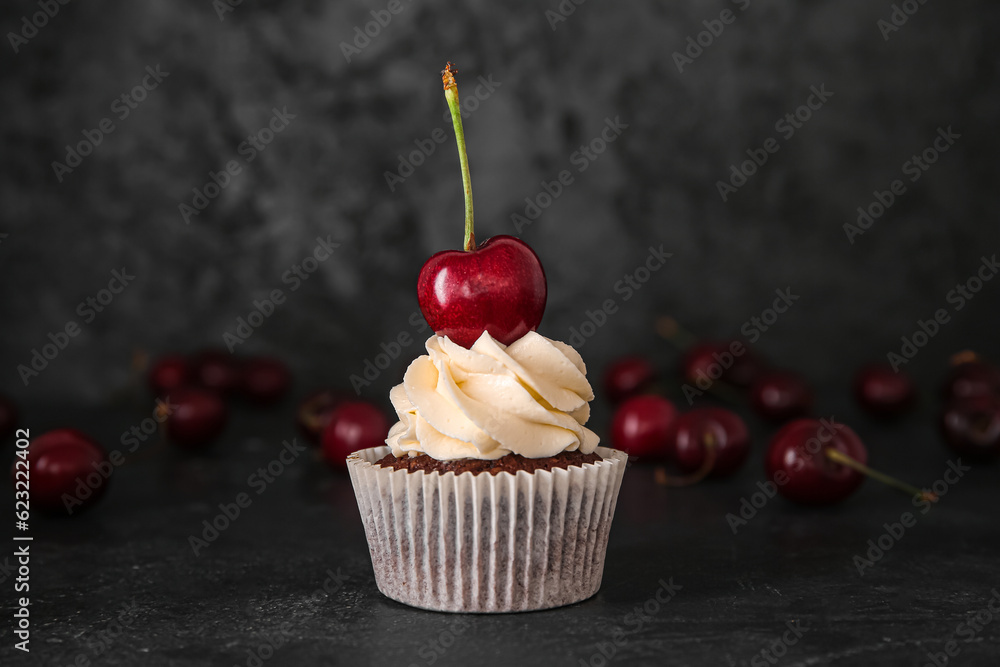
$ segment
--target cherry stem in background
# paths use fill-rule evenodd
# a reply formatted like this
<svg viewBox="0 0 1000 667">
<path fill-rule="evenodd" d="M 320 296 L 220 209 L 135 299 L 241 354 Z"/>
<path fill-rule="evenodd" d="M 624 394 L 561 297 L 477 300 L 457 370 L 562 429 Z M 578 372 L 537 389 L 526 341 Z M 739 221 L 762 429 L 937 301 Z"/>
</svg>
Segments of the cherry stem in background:
<svg viewBox="0 0 1000 667">
<path fill-rule="evenodd" d="M 667 316 L 662 316 L 656 319 L 655 327 L 658 334 L 675 346 L 682 353 L 698 342 L 698 338 L 684 329 L 674 318 Z M 742 395 L 732 386 L 720 379 L 712 380 L 712 382 L 707 391 L 722 400 L 735 405 L 741 405 L 743 401 Z M 684 379 L 691 382 L 690 378 Z"/>
<path fill-rule="evenodd" d="M 463 179 L 465 206 L 465 226 L 464 247 L 465 251 L 473 251 L 477 248 L 474 232 L 473 203 L 471 185 L 471 178 L 469 170 L 465 140 L 456 81 L 454 77 L 457 70 L 452 71 L 452 65 L 449 61 L 446 67 L 442 72 L 442 79 L 446 99 L 450 112 L 455 132 Z"/>
<path fill-rule="evenodd" d="M 911 497 L 917 497 L 930 502 L 937 502 L 938 497 L 934 492 L 924 491 L 890 476 L 875 470 L 832 447 L 827 447 L 823 450 L 826 457 L 832 461 L 849 467 L 865 475 L 907 494 Z"/>
<path fill-rule="evenodd" d="M 717 445 L 714 435 L 709 432 L 703 435 L 702 440 L 705 451 L 705 455 L 701 466 L 696 470 L 688 475 L 677 477 L 669 475 L 663 467 L 656 468 L 654 472 L 654 478 L 657 483 L 664 486 L 679 487 L 689 486 L 697 483 L 704 479 L 712 470 L 717 459 Z"/>
</svg>

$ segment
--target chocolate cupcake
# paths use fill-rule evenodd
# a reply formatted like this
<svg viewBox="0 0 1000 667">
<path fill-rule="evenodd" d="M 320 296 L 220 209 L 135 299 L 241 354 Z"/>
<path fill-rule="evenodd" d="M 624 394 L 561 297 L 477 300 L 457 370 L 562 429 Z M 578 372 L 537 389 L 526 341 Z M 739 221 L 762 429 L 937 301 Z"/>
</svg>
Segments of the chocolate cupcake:
<svg viewBox="0 0 1000 667">
<path fill-rule="evenodd" d="M 593 394 L 582 358 L 572 347 L 530 331 L 507 347 L 484 332 L 469 350 L 442 336 L 432 336 L 425 345 L 428 353 L 411 362 L 402 382 L 389 393 L 399 419 L 389 433 L 385 446 L 354 452 L 347 461 L 362 516 L 379 590 L 390 598 L 420 608 L 456 612 L 501 612 L 537 610 L 574 603 L 594 595 L 600 587 L 609 532 L 626 460 L 624 452 L 598 446 L 598 437 L 585 427 Z"/>
</svg>

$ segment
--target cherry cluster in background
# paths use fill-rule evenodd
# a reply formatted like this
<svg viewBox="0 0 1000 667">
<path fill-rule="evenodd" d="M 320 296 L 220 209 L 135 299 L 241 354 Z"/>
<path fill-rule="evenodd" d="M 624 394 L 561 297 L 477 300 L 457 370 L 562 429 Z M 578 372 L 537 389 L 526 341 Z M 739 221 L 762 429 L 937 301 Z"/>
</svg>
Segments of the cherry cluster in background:
<svg viewBox="0 0 1000 667">
<path fill-rule="evenodd" d="M 288 395 L 292 385 L 292 374 L 281 360 L 269 357 L 239 357 L 220 350 L 206 350 L 191 355 L 169 354 L 157 359 L 144 374 L 148 390 L 157 399 L 154 414 L 133 430 L 135 444 L 154 438 L 186 453 L 203 451 L 219 441 L 231 419 L 231 404 L 236 401 L 255 409 L 276 409 Z M 73 515 L 96 504 L 104 495 L 114 471 L 130 459 L 120 450 L 109 452 L 98 440 L 73 427 L 53 429 L 32 438 L 29 446 L 16 454 L 28 460 L 31 509 L 48 514 Z M 346 393 L 333 389 L 323 389 L 310 394 L 296 409 L 295 421 L 304 438 L 321 446 L 322 455 L 333 467 L 346 469 L 346 456 L 355 450 L 382 445 L 389 427 L 382 410 L 369 402 L 349 399 Z M 13 435 L 19 421 L 18 410 L 10 400 L 0 394 L 0 439 Z"/>
<path fill-rule="evenodd" d="M 677 387 L 687 399 L 708 395 L 733 404 L 747 403 L 761 419 L 780 426 L 769 441 L 763 460 L 767 476 L 785 498 L 804 504 L 831 504 L 849 497 L 868 474 L 908 493 L 931 499 L 932 495 L 867 468 L 867 451 L 860 437 L 848 425 L 811 417 L 815 400 L 811 385 L 797 372 L 772 368 L 740 341 L 697 341 L 667 317 L 656 328 L 682 350 Z M 658 370 L 644 357 L 626 356 L 607 366 L 603 379 L 606 396 L 616 406 L 611 427 L 611 444 L 639 462 L 659 464 L 654 473 L 658 482 L 671 486 L 687 486 L 710 476 L 723 478 L 742 468 L 750 454 L 750 434 L 744 421 L 734 410 L 717 406 L 697 406 L 683 413 L 658 390 Z M 940 431 L 945 442 L 958 453 L 978 462 L 1000 457 L 1000 369 L 970 352 L 955 354 L 941 387 Z M 918 391 L 910 376 L 884 363 L 871 363 L 857 370 L 853 379 L 853 394 L 858 405 L 874 418 L 889 421 L 902 418 L 916 406 Z M 681 474 L 668 473 L 668 465 Z"/>
</svg>

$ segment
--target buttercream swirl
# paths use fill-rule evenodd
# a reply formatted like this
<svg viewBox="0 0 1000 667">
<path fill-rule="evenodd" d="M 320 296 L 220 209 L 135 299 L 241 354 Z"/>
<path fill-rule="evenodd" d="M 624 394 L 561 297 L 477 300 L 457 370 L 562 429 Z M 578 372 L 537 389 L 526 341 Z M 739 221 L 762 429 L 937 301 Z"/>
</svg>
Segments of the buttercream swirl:
<svg viewBox="0 0 1000 667">
<path fill-rule="evenodd" d="M 589 401 L 594 398 L 582 358 L 570 345 L 530 332 L 506 347 L 484 332 L 469 350 L 444 337 L 434 335 L 426 341 L 427 355 L 421 355 L 410 364 L 401 383 L 391 390 L 390 397 L 399 419 L 390 431 L 386 441 L 395 456 L 426 454 L 441 461 L 463 458 L 494 459 L 512 453 L 531 458 L 549 457 L 564 451 L 593 452 L 600 439 L 584 425 L 590 417 Z"/>
</svg>

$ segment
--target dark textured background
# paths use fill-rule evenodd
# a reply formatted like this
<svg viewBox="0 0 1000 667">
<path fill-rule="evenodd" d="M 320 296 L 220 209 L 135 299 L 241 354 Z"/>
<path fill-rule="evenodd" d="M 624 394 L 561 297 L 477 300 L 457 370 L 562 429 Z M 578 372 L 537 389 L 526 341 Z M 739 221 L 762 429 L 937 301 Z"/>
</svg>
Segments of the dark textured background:
<svg viewBox="0 0 1000 667">
<path fill-rule="evenodd" d="M 741 324 L 771 303 L 774 289 L 788 287 L 802 298 L 758 343 L 775 362 L 801 369 L 818 382 L 842 381 L 860 360 L 883 357 L 946 301 L 946 293 L 1000 247 L 995 182 L 998 174 L 1000 90 L 996 84 L 1000 8 L 992 2 L 928 2 L 885 42 L 875 22 L 892 11 L 888 2 L 844 0 L 810 3 L 754 0 L 744 12 L 734 2 L 689 2 L 585 3 L 553 30 L 543 12 L 556 2 L 411 2 L 349 64 L 340 49 L 383 3 L 244 2 L 220 18 L 210 2 L 71 2 L 15 55 L 5 39 L 0 87 L 3 99 L 2 241 L 0 245 L 0 390 L 30 399 L 99 401 L 125 380 L 131 350 L 167 351 L 217 345 L 270 289 L 284 288 L 289 298 L 240 350 L 277 353 L 290 361 L 303 384 L 346 384 L 387 341 L 412 328 L 417 271 L 430 253 L 461 244 L 462 204 L 458 166 L 438 74 L 446 59 L 458 63 L 461 96 L 472 97 L 479 75 L 501 83 L 466 121 L 480 238 L 515 231 L 510 216 L 569 164 L 572 153 L 598 135 L 606 117 L 620 116 L 629 129 L 521 235 L 541 255 L 551 291 L 542 333 L 563 340 L 645 257 L 647 246 L 661 244 L 675 256 L 582 350 L 594 374 L 618 353 L 641 350 L 665 364 L 673 354 L 653 334 L 653 317 L 667 312 L 704 336 L 738 335 Z M 962 345 L 997 354 L 997 285 L 989 284 L 909 366 L 918 373 L 939 374 L 946 356 Z M 939 126 L 950 126 L 962 137 L 854 246 L 841 226 L 899 175 L 902 162 L 931 143 Z M 775 131 L 774 124 L 822 83 L 835 95 L 725 204 L 714 183 Z M 232 158 L 244 137 L 266 125 L 273 107 L 286 107 L 297 118 L 198 216 L 186 225 L 177 208 Z M 137 279 L 25 388 L 16 370 L 92 296 L 124 265 Z M 117 128 L 60 184 L 50 164 L 107 116 Z M 738 17 L 681 75 L 670 56 L 728 6 Z M 449 138 L 406 182 L 389 191 L 383 174 L 437 127 Z M 327 235 L 342 245 L 300 289 L 291 293 L 280 277 Z M 110 104 L 157 64 L 170 75 L 126 119 L 116 120 Z M 366 393 L 380 401 L 420 347 L 409 347 Z M 12 1 L 0 8 L 0 27 L 13 31 L 36 4 Z"/>
</svg>

